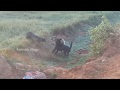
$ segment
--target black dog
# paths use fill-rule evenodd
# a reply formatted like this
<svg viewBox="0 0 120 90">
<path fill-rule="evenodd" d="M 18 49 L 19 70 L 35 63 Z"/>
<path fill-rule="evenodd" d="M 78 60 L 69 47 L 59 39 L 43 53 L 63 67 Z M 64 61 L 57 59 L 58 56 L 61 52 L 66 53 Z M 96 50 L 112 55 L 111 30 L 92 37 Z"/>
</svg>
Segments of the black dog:
<svg viewBox="0 0 120 90">
<path fill-rule="evenodd" d="M 71 52 L 72 44 L 72 40 L 70 46 L 70 47 L 66 45 L 61 45 L 60 47 L 56 48 L 57 50 L 55 53 L 55 54 L 59 51 L 63 51 L 65 56 L 69 56 L 70 50 Z"/>
<path fill-rule="evenodd" d="M 62 46 L 63 46 L 63 43 L 61 42 L 62 39 L 61 38 L 59 39 L 57 38 L 55 39 L 55 48 L 53 49 L 52 53 L 54 53 L 55 52 L 55 55 L 58 51 L 61 51 L 62 52 Z M 56 50 L 57 50 L 57 51 Z M 56 52 L 55 51 L 56 51 Z"/>
<path fill-rule="evenodd" d="M 46 39 L 38 36 L 31 32 L 27 32 L 29 33 L 26 33 L 26 39 L 27 39 L 33 42 L 39 42 L 37 43 L 42 42 L 46 42 Z"/>
<path fill-rule="evenodd" d="M 56 43 L 55 47 L 52 52 L 53 54 L 55 52 L 55 54 L 59 51 L 63 52 L 61 51 L 63 51 L 65 56 L 69 56 L 69 52 L 70 52 L 72 47 L 72 43 L 71 41 L 70 47 L 66 45 L 63 45 L 65 44 L 60 41 L 63 39 L 56 39 L 56 40 L 55 44 Z M 56 53 L 55 51 L 56 50 Z"/>
<path fill-rule="evenodd" d="M 71 41 L 70 47 L 66 45 L 63 45 L 62 48 L 63 51 L 65 56 L 69 56 L 70 50 L 71 52 L 72 44 L 74 42 Z"/>
</svg>

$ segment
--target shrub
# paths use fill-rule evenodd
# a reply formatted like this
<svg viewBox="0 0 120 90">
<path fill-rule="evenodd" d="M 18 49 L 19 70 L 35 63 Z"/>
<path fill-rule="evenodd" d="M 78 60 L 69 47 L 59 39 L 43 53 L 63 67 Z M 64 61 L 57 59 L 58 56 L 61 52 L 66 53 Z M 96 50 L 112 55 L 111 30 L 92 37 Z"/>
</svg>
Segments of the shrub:
<svg viewBox="0 0 120 90">
<path fill-rule="evenodd" d="M 112 33 L 114 33 L 114 28 L 108 19 L 103 15 L 102 17 L 102 21 L 101 24 L 90 30 L 89 33 L 92 44 L 90 45 L 91 49 L 91 51 L 94 56 L 101 55 L 104 50 L 105 40 L 106 42 L 107 38 L 109 38 Z"/>
</svg>

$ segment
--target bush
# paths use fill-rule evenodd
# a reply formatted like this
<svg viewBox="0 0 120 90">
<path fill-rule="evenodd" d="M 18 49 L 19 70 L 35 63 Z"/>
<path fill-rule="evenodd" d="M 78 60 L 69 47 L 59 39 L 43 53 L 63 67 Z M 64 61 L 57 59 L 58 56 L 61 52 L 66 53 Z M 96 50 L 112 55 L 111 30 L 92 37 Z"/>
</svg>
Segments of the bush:
<svg viewBox="0 0 120 90">
<path fill-rule="evenodd" d="M 100 25 L 96 26 L 96 28 L 91 29 L 89 32 L 90 37 L 92 44 L 90 45 L 91 49 L 91 51 L 94 56 L 101 55 L 104 50 L 105 41 L 109 38 L 112 33 L 114 33 L 114 28 L 108 19 L 103 15 L 102 17 L 102 21 Z"/>
</svg>

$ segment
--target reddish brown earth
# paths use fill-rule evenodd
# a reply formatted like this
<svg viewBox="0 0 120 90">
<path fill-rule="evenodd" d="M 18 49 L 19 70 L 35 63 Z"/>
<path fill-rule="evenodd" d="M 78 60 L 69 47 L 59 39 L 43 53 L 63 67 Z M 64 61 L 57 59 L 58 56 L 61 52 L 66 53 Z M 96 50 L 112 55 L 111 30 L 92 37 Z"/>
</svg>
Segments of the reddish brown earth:
<svg viewBox="0 0 120 90">
<path fill-rule="evenodd" d="M 4 57 L 0 56 L 0 78 L 3 79 L 11 79 L 18 78 L 19 79 L 20 77 L 21 79 L 24 74 L 24 72 L 19 70 L 15 69 L 15 67 L 11 66 Z"/>
<path fill-rule="evenodd" d="M 60 67 L 56 68 L 56 67 L 52 69 L 50 69 L 46 72 L 48 73 L 50 72 L 54 72 L 58 75 L 57 78 L 70 79 L 80 79 L 78 78 L 83 79 L 110 79 L 108 78 L 119 79 L 120 77 L 120 55 L 116 55 L 111 58 L 101 57 L 100 57 L 97 59 L 93 61 L 87 62 L 86 64 L 70 69 L 67 70 L 63 68 L 58 68 Z"/>
</svg>

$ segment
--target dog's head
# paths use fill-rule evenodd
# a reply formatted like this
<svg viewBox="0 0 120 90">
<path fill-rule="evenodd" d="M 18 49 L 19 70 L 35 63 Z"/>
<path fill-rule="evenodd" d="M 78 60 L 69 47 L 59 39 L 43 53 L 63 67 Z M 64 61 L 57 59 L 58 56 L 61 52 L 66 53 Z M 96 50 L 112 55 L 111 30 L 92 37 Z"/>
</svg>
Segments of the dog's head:
<svg viewBox="0 0 120 90">
<path fill-rule="evenodd" d="M 57 39 L 57 37 L 55 36 L 51 38 L 52 41 L 56 41 Z"/>
<path fill-rule="evenodd" d="M 46 39 L 45 38 L 41 38 L 42 42 L 46 42 Z"/>
</svg>

